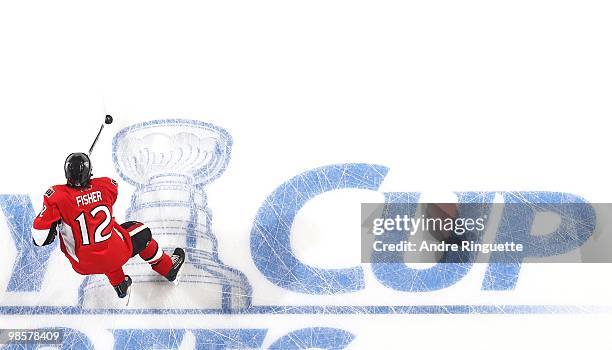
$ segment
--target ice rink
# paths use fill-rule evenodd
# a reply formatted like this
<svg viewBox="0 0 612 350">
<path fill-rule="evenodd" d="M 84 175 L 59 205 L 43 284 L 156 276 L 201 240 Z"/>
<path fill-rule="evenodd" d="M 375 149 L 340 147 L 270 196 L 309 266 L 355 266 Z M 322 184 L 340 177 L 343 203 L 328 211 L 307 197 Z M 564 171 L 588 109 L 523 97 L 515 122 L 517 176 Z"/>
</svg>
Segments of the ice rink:
<svg viewBox="0 0 612 350">
<path fill-rule="evenodd" d="M 552 349 L 605 348 L 612 338 L 607 326 L 612 320 L 612 264 L 581 262 L 586 251 L 604 255 L 612 244 L 609 221 L 599 220 L 595 232 L 582 247 L 567 251 L 564 263 L 540 263 L 533 256 L 521 261 L 517 269 L 492 272 L 491 263 L 391 267 L 361 262 L 361 203 L 381 203 L 386 201 L 455 202 L 464 197 L 476 202 L 504 203 L 510 198 L 580 198 L 589 203 L 612 202 L 608 156 L 612 89 L 611 4 L 603 1 L 223 1 L 106 1 L 99 3 L 36 1 L 0 2 L 0 210 L 0 329 L 62 328 L 65 348 L 86 349 L 394 349 L 423 348 L 492 349 L 541 348 Z M 175 287 L 155 275 L 136 257 L 125 269 L 135 279 L 129 307 L 124 306 L 103 276 L 84 277 L 74 272 L 56 243 L 40 249 L 30 244 L 31 224 L 50 185 L 65 183 L 62 165 L 69 152 L 86 152 L 105 114 L 112 114 L 116 122 L 106 127 L 92 155 L 94 176 L 110 176 L 119 182 L 119 198 L 113 212 L 117 221 L 138 220 L 146 222 L 164 248 L 185 247 L 189 255 L 180 286 Z M 486 226 L 484 241 L 495 242 L 504 215 L 500 214 Z M 7 349 L 40 348 L 44 345 L 14 345 Z"/>
</svg>

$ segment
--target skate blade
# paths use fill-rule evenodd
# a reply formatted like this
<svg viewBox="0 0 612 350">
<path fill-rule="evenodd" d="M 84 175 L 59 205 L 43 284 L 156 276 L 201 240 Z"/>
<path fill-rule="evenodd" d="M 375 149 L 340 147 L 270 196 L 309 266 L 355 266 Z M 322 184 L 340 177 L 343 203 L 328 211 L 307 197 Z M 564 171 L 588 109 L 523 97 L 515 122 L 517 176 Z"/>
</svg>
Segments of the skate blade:
<svg viewBox="0 0 612 350">
<path fill-rule="evenodd" d="M 134 287 L 130 286 L 128 290 L 128 293 L 126 297 L 125 303 L 125 307 L 128 307 L 131 299 L 132 288 Z"/>
<path fill-rule="evenodd" d="M 181 277 L 183 268 L 183 266 L 181 266 L 180 270 L 179 270 L 175 279 L 172 283 L 174 286 L 178 286 L 180 282 Z"/>
</svg>

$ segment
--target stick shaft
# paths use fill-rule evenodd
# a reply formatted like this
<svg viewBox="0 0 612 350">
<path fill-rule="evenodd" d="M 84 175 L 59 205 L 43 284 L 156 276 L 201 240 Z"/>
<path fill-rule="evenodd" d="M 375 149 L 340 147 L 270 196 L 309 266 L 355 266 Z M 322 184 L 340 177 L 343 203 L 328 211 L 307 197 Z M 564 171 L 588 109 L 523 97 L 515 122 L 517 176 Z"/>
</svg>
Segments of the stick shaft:
<svg viewBox="0 0 612 350">
<path fill-rule="evenodd" d="M 93 142 L 88 152 L 88 155 L 92 155 L 91 154 L 99 138 L 104 127 L 104 123 L 103 123 L 100 128 L 98 133 Z"/>
</svg>

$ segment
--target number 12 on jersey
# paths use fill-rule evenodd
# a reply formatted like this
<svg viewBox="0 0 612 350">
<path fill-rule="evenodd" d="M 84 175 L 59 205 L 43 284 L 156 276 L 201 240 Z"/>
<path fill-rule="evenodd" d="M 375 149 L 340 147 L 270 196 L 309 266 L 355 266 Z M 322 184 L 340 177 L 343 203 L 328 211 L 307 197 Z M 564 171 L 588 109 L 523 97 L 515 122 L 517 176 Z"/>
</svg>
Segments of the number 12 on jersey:
<svg viewBox="0 0 612 350">
<path fill-rule="evenodd" d="M 111 232 L 103 236 L 103 231 L 108 227 L 111 221 L 111 215 L 110 210 L 106 205 L 101 205 L 92 209 L 90 213 L 92 217 L 96 218 L 100 215 L 104 215 L 104 219 L 98 226 L 94 228 L 94 240 L 93 244 L 99 243 L 104 241 L 110 238 Z M 90 241 L 88 225 L 87 221 L 84 210 L 75 220 L 79 223 L 80 231 L 82 239 L 82 245 L 89 245 Z"/>
</svg>

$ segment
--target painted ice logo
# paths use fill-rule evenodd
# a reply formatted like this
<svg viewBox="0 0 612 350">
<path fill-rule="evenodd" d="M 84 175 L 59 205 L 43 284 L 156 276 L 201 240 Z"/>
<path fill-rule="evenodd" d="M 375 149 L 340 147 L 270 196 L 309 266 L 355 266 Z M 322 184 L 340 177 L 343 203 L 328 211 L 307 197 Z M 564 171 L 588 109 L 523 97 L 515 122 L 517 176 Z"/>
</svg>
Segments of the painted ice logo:
<svg viewBox="0 0 612 350">
<path fill-rule="evenodd" d="M 212 214 L 207 202 L 205 186 L 223 173 L 230 159 L 232 141 L 230 135 L 223 129 L 207 123 L 196 121 L 170 119 L 137 124 L 121 131 L 115 136 L 113 144 L 113 161 L 122 179 L 136 187 L 126 219 L 147 223 L 163 247 L 186 247 L 187 257 L 183 272 L 186 278 L 176 287 L 169 285 L 159 276 L 150 274 L 148 264 L 134 259 L 126 266 L 126 273 L 133 278 L 138 288 L 134 288 L 130 305 L 136 308 L 183 308 L 216 309 L 226 311 L 239 310 L 250 306 L 251 288 L 246 277 L 238 271 L 223 264 L 218 257 L 217 239 L 211 229 Z M 87 277 L 82 288 L 83 304 L 85 308 L 98 307 L 107 308 L 106 300 L 113 297 L 113 292 L 105 284 L 105 276 Z M 163 291 L 152 295 L 153 288 Z"/>
<path fill-rule="evenodd" d="M 44 320 L 34 325 L 74 328 L 66 334 L 64 344 L 77 348 L 108 348 L 97 344 L 110 334 L 115 349 L 146 348 L 173 349 L 192 344 L 197 348 L 259 348 L 265 344 L 271 349 L 323 348 L 341 350 L 357 338 L 350 322 L 337 322 L 335 327 L 322 327 L 321 316 L 335 321 L 367 314 L 561 312 L 585 311 L 583 307 L 539 305 L 481 303 L 479 297 L 493 291 L 511 291 L 515 289 L 523 261 L 531 257 L 563 254 L 579 247 L 593 234 L 595 216 L 588 203 L 581 211 L 563 213 L 561 223 L 577 223 L 570 235 L 557 230 L 543 236 L 533 235 L 532 228 L 537 212 L 560 213 L 563 203 L 586 203 L 580 196 L 558 192 L 456 192 L 461 211 L 479 205 L 479 215 L 486 218 L 495 196 L 502 197 L 504 203 L 539 203 L 520 212 L 504 210 L 495 231 L 494 241 L 503 242 L 511 236 L 533 248 L 510 257 L 492 255 L 481 278 L 471 280 L 476 289 L 469 292 L 472 303 L 454 304 L 443 296 L 429 304 L 415 304 L 414 293 L 439 291 L 454 287 L 473 270 L 473 263 L 437 263 L 422 269 L 395 263 L 358 264 L 336 268 L 311 265 L 301 260 L 291 246 L 291 236 L 296 216 L 308 202 L 325 193 L 340 190 L 370 191 L 380 194 L 385 203 L 419 203 L 420 193 L 381 192 L 380 187 L 390 169 L 379 164 L 349 163 L 329 165 L 305 171 L 283 182 L 261 203 L 250 231 L 250 240 L 238 242 L 249 246 L 251 259 L 257 269 L 246 275 L 244 267 L 228 266 L 219 258 L 217 240 L 221 237 L 211 230 L 212 213 L 206 197 L 206 186 L 222 174 L 230 159 L 232 138 L 224 129 L 201 121 L 167 119 L 137 124 L 120 131 L 114 138 L 112 154 L 117 171 L 124 181 L 135 187 L 126 219 L 148 223 L 163 247 L 183 246 L 187 248 L 187 262 L 181 283 L 176 289 L 152 274 L 146 264 L 133 259 L 125 269 L 136 281 L 129 309 L 109 307 L 105 301 L 116 296 L 103 277 L 91 276 L 84 279 L 74 304 L 39 304 L 40 298 L 28 299 L 41 293 L 52 255 L 57 252 L 57 243 L 34 250 L 31 244 L 31 224 L 35 214 L 29 195 L 0 194 L 0 204 L 16 254 L 0 257 L 0 262 L 11 267 L 6 277 L 5 298 L 0 299 L 0 315 L 67 315 L 60 320 Z M 266 288 L 286 293 L 299 302 L 294 305 L 273 299 L 266 303 L 254 302 L 254 294 Z M 85 314 L 102 323 L 104 335 L 87 333 L 69 320 Z M 137 323 L 114 323 L 117 314 L 126 319 L 142 320 L 144 316 L 157 320 L 156 327 Z M 296 317 L 297 322 L 276 322 L 279 315 Z M 199 321 L 181 325 L 183 315 L 191 315 Z M 170 328 L 165 316 L 173 317 L 178 324 Z M 236 328 L 235 322 L 244 318 L 250 321 Z M 311 319 L 299 318 L 306 314 L 317 314 Z M 217 325 L 207 323 L 216 316 Z M 337 295 L 343 297 L 342 305 L 338 303 Z M 268 329 L 277 329 L 268 336 Z M 6 296 L 25 296 L 20 299 Z"/>
</svg>

